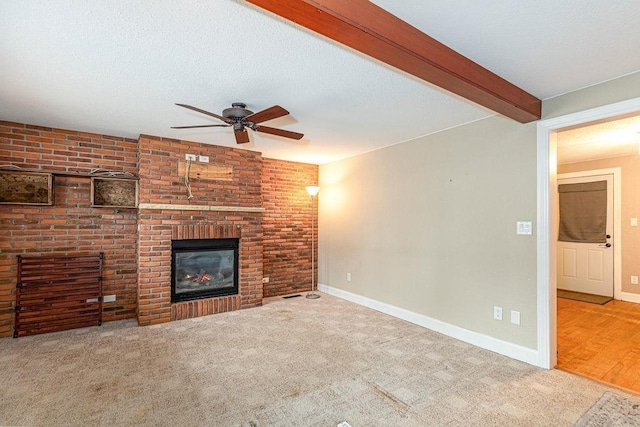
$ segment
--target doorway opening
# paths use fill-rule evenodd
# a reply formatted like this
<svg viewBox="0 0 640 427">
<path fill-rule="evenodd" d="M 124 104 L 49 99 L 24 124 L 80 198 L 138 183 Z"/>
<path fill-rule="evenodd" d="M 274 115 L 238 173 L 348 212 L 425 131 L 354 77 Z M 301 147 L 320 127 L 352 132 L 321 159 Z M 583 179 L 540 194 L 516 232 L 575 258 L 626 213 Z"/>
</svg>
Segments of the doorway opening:
<svg viewBox="0 0 640 427">
<path fill-rule="evenodd" d="M 538 135 L 537 139 L 538 179 L 538 210 L 537 269 L 538 277 L 537 289 L 538 317 L 537 321 L 538 333 L 538 365 L 550 369 L 557 365 L 557 301 L 556 297 L 557 285 L 557 252 L 556 248 L 557 226 L 558 133 L 562 130 L 581 127 L 587 124 L 640 113 L 640 97 L 630 100 L 556 118 L 542 121 L 537 124 Z"/>
</svg>

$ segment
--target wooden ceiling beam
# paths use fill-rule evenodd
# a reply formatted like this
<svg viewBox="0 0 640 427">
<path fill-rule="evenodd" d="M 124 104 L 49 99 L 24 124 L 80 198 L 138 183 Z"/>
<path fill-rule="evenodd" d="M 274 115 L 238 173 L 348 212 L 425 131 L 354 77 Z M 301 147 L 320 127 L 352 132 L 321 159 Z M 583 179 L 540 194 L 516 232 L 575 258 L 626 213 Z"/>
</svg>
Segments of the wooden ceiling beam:
<svg viewBox="0 0 640 427">
<path fill-rule="evenodd" d="M 376 59 L 517 121 L 527 123 L 541 118 L 541 101 L 532 95 L 453 50 L 367 0 L 245 0 L 253 4 Z"/>
</svg>

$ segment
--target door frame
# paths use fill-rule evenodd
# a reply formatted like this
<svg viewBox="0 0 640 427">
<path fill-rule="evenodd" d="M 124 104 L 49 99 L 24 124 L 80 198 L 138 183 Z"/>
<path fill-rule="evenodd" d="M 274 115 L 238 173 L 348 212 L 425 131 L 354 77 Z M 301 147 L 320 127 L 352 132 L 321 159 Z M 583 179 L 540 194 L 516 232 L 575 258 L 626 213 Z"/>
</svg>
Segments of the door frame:
<svg viewBox="0 0 640 427">
<path fill-rule="evenodd" d="M 551 239 L 556 219 L 556 209 L 555 190 L 557 182 L 557 150 L 556 131 L 563 128 L 626 114 L 630 114 L 640 112 L 640 98 L 634 98 L 629 100 L 537 122 L 537 261 L 537 334 L 538 366 L 549 369 L 553 368 L 557 362 L 557 341 L 556 328 L 557 322 L 556 285 L 556 258 L 555 239 Z"/>
<path fill-rule="evenodd" d="M 613 175 L 613 237 L 614 260 L 613 269 L 613 299 L 622 299 L 622 280 L 621 269 L 622 265 L 621 258 L 622 253 L 621 234 L 621 167 L 610 168 L 566 173 L 557 175 L 557 179 L 561 179 L 585 177 L 604 175 Z M 553 237 L 557 236 L 557 222 L 554 222 L 552 230 L 554 232 L 551 236 Z M 557 210 L 557 185 L 554 197 L 556 197 L 555 207 Z M 557 244 L 556 238 L 553 244 Z"/>
</svg>

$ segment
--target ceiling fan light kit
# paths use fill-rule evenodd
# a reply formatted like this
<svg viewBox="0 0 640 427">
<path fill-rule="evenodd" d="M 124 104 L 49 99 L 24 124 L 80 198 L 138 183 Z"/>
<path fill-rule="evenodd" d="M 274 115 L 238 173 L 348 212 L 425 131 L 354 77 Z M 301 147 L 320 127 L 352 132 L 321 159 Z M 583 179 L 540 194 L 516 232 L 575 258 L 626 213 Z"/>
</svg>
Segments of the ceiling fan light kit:
<svg viewBox="0 0 640 427">
<path fill-rule="evenodd" d="M 280 106 L 276 105 L 256 113 L 246 108 L 246 104 L 238 102 L 232 104 L 232 108 L 227 108 L 222 111 L 222 115 L 218 115 L 202 109 L 185 104 L 176 103 L 176 105 L 216 118 L 227 124 L 222 125 L 218 124 L 208 125 L 180 126 L 172 127 L 174 129 L 182 129 L 212 127 L 233 127 L 235 139 L 238 144 L 242 144 L 250 142 L 246 127 L 255 131 L 298 140 L 302 138 L 304 134 L 277 128 L 259 125 L 260 123 L 288 115 L 288 111 Z"/>
</svg>

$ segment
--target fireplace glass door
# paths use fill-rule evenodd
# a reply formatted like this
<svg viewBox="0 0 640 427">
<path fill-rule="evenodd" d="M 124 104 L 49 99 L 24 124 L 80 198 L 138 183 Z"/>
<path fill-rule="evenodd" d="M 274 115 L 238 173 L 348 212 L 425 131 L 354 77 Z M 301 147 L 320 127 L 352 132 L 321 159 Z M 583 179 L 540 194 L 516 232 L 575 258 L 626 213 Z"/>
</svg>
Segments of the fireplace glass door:
<svg viewBox="0 0 640 427">
<path fill-rule="evenodd" d="M 173 302 L 237 294 L 238 290 L 238 239 L 193 239 L 191 240 L 173 240 L 172 245 L 172 291 L 171 298 Z"/>
</svg>

